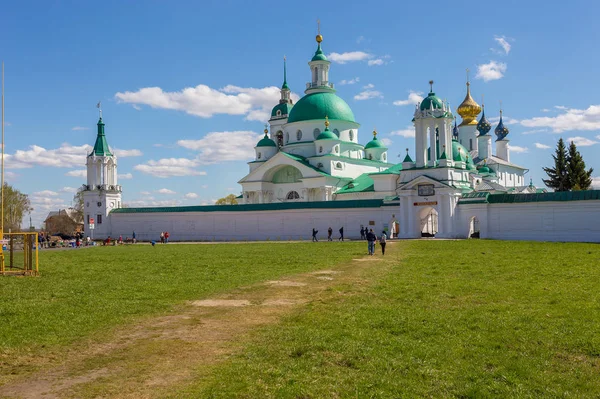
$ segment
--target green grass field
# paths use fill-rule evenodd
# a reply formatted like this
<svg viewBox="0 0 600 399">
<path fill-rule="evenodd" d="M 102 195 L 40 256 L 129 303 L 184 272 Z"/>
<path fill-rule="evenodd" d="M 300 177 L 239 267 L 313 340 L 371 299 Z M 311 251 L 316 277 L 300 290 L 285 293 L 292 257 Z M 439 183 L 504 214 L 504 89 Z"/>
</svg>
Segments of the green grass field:
<svg viewBox="0 0 600 399">
<path fill-rule="evenodd" d="M 467 241 L 406 241 L 393 244 L 384 259 L 363 265 L 359 280 L 334 280 L 326 293 L 289 313 L 279 323 L 263 326 L 240 338 L 241 349 L 209 367 L 198 368 L 194 381 L 171 388 L 172 397 L 277 398 L 370 397 L 600 397 L 600 246 L 592 244 L 536 243 L 471 240 Z M 136 246 L 42 253 L 41 262 L 42 278 L 4 278 L 0 280 L 0 353 L 4 358 L 24 352 L 42 356 L 51 348 L 68 348 L 82 339 L 108 334 L 117 326 L 167 312 L 186 300 L 204 298 L 270 279 L 347 265 L 366 253 L 366 243 L 272 244 Z"/>
</svg>

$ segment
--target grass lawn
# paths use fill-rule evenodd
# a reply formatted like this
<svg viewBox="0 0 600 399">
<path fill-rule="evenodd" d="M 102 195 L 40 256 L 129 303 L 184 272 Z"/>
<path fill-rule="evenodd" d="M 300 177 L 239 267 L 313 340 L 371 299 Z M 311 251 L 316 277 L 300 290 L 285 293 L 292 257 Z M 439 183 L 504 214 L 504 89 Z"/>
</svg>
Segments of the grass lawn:
<svg viewBox="0 0 600 399">
<path fill-rule="evenodd" d="M 590 244 L 537 243 L 469 240 L 465 241 L 407 241 L 394 245 L 383 261 L 374 263 L 368 289 L 339 285 L 334 300 L 314 301 L 278 324 L 255 332 L 243 351 L 208 372 L 199 369 L 197 382 L 174 393 L 173 397 L 315 398 L 336 397 L 600 397 L 600 246 Z"/>
<path fill-rule="evenodd" d="M 53 250 L 40 250 L 40 278 L 5 277 L 0 279 L 0 376 L 2 372 L 2 357 L 8 358 L 23 351 L 33 354 L 46 348 L 68 344 L 78 339 L 106 333 L 115 326 L 143 316 L 161 313 L 186 300 L 199 299 L 244 285 L 275 278 L 287 274 L 305 272 L 347 261 L 364 253 L 365 249 L 362 243 L 343 243 L 342 251 L 332 251 L 333 243 L 264 243 L 260 244 L 160 245 L 152 247 L 146 243 L 119 247 L 106 247 L 59 251 Z"/>
</svg>

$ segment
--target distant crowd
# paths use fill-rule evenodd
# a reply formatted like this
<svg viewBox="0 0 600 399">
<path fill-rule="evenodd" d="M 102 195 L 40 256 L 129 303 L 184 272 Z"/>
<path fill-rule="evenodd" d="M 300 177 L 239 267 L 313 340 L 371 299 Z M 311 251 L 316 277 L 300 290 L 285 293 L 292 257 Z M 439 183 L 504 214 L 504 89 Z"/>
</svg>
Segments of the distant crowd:
<svg viewBox="0 0 600 399">
<path fill-rule="evenodd" d="M 366 240 L 368 243 L 368 255 L 374 255 L 375 249 L 375 243 L 379 240 L 383 256 L 385 253 L 385 249 L 387 241 L 387 235 L 384 230 L 379 237 L 375 234 L 372 228 L 365 227 L 361 226 L 360 233 L 362 240 Z M 314 227 L 312 230 L 312 242 L 318 242 L 318 231 Z M 328 241 L 332 241 L 333 228 L 329 227 L 327 231 L 328 235 L 327 237 Z M 339 230 L 340 237 L 339 235 L 338 241 L 344 241 L 344 229 L 342 226 Z"/>
</svg>

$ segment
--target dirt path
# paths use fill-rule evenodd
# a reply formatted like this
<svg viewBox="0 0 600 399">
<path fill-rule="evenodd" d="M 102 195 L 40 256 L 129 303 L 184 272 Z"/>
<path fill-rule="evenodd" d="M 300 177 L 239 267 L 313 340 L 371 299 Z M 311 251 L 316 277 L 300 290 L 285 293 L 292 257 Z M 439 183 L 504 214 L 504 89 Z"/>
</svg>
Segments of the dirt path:
<svg viewBox="0 0 600 399">
<path fill-rule="evenodd" d="M 178 307 L 168 316 L 152 318 L 137 324 L 122 327 L 103 342 L 80 343 L 60 353 L 44 358 L 22 359 L 33 369 L 44 369 L 11 381 L 0 388 L 0 398 L 90 398 L 99 397 L 122 398 L 157 398 L 211 372 L 211 367 L 225 360 L 232 354 L 243 349 L 244 342 L 256 328 L 276 323 L 284 316 L 298 310 L 310 302 L 331 300 L 340 295 L 353 295 L 368 289 L 371 278 L 383 272 L 391 262 L 379 256 L 356 259 L 333 270 L 323 270 L 312 273 L 288 276 L 284 279 L 239 288 L 223 296 L 194 301 Z M 393 252 L 394 242 L 387 246 Z"/>
</svg>

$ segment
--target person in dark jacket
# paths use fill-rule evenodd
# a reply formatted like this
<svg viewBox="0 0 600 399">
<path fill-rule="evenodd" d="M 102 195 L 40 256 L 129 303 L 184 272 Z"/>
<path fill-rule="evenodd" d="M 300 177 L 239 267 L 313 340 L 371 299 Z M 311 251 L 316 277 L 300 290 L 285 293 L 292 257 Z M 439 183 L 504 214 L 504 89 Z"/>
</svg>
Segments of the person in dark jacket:
<svg viewBox="0 0 600 399">
<path fill-rule="evenodd" d="M 361 224 L 361 231 L 360 229 L 361 239 L 365 239 L 365 230 Z"/>
<path fill-rule="evenodd" d="M 366 235 L 366 238 L 368 242 L 368 247 L 369 255 L 374 255 L 375 245 L 377 238 L 375 234 L 371 228 Z"/>
<path fill-rule="evenodd" d="M 328 241 L 332 241 L 332 235 L 333 231 L 331 227 L 329 227 L 328 230 Z"/>
<path fill-rule="evenodd" d="M 344 230 L 343 225 L 339 230 L 340 236 L 338 240 L 339 241 L 344 241 Z"/>
<path fill-rule="evenodd" d="M 317 236 L 318 230 L 317 230 L 313 228 L 312 231 L 312 241 L 314 242 L 318 242 Z"/>
</svg>

